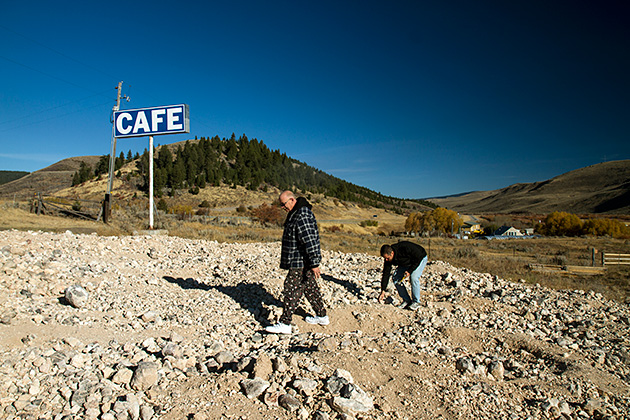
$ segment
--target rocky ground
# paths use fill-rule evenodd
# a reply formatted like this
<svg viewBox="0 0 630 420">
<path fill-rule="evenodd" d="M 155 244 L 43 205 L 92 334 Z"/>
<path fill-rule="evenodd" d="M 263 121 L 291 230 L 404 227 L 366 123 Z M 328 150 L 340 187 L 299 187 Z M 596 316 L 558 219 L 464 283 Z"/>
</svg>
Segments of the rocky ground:
<svg viewBox="0 0 630 420">
<path fill-rule="evenodd" d="M 324 252 L 322 286 L 332 322 L 327 327 L 307 325 L 302 318 L 311 310 L 306 302 L 293 321 L 298 332 L 290 336 L 268 335 L 263 330 L 280 315 L 283 271 L 278 268 L 279 244 L 228 244 L 155 235 L 123 237 L 12 231 L 1 231 L 0 242 L 0 419 L 146 419 L 447 419 L 630 418 L 630 307 L 593 293 L 551 290 L 450 266 L 437 260 L 429 263 L 423 276 L 423 306 L 416 312 L 397 309 L 395 297 L 383 306 L 376 301 L 380 283 L 381 260 L 370 255 Z"/>
</svg>

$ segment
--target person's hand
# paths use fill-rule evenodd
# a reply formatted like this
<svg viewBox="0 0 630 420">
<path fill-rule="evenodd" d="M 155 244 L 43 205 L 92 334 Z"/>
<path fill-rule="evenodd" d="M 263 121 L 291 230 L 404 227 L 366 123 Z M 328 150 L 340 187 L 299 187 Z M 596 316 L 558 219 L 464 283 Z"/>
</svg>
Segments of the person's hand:
<svg viewBox="0 0 630 420">
<path fill-rule="evenodd" d="M 383 303 L 386 296 L 386 292 L 385 291 L 381 291 L 381 292 L 378 298 L 378 302 L 382 304 Z"/>
<path fill-rule="evenodd" d="M 315 267 L 311 269 L 314 275 L 315 279 L 317 279 L 321 277 L 321 271 L 319 267 Z"/>
</svg>

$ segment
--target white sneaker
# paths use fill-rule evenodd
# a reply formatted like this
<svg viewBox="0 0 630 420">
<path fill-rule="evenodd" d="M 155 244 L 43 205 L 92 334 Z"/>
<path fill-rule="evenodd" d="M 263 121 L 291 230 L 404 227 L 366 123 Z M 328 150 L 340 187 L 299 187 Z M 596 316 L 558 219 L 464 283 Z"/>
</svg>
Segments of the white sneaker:
<svg viewBox="0 0 630 420">
<path fill-rule="evenodd" d="M 327 315 L 322 317 L 314 316 L 309 316 L 305 317 L 305 322 L 315 325 L 320 325 L 324 326 L 329 324 L 330 323 L 329 318 Z"/>
<path fill-rule="evenodd" d="M 411 302 L 406 301 L 402 301 L 401 303 L 397 305 L 397 308 L 402 309 L 407 309 L 411 304 Z"/>
<path fill-rule="evenodd" d="M 280 334 L 291 334 L 292 332 L 292 327 L 293 326 L 282 323 L 278 323 L 272 326 L 268 326 L 264 329 L 269 333 Z"/>
</svg>

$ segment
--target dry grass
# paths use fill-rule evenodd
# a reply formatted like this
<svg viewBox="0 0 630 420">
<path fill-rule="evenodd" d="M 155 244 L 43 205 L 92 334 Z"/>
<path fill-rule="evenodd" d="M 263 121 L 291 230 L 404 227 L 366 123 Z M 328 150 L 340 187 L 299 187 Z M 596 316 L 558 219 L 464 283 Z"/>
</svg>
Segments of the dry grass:
<svg viewBox="0 0 630 420">
<path fill-rule="evenodd" d="M 411 240 L 420 244 L 428 251 L 430 260 L 442 260 L 459 267 L 465 267 L 478 272 L 485 272 L 515 281 L 524 281 L 558 289 L 573 289 L 592 290 L 621 301 L 630 301 L 630 266 L 612 267 L 599 274 L 577 274 L 566 271 L 552 271 L 542 272 L 531 270 L 530 264 L 587 267 L 591 265 L 592 248 L 598 249 L 597 262 L 601 266 L 601 252 L 630 253 L 630 241 L 618 240 L 607 238 L 552 238 L 497 240 L 486 241 L 439 238 L 412 238 Z M 400 230 L 405 217 L 385 213 L 380 211 L 376 220 L 388 222 L 376 227 L 361 227 L 359 223 L 378 211 L 321 199 L 316 209 L 320 227 L 323 249 L 345 252 L 358 252 L 377 256 L 383 244 L 396 242 L 403 239 L 387 235 L 393 230 Z M 17 206 L 12 202 L 0 203 L 0 229 L 38 230 L 60 232 L 70 230 L 76 233 L 95 233 L 101 235 L 124 235 L 147 229 L 148 213 L 144 199 L 130 199 L 124 202 L 125 210 L 115 205 L 112 222 L 108 225 L 100 222 L 48 215 L 36 215 L 29 213 L 27 205 L 23 203 Z M 281 227 L 263 226 L 253 222 L 237 211 L 224 208 L 217 214 L 185 220 L 173 215 L 167 216 L 161 213 L 156 215 L 155 228 L 167 230 L 169 235 L 195 239 L 215 240 L 219 242 L 272 242 L 280 240 L 282 232 Z"/>
<path fill-rule="evenodd" d="M 64 232 L 68 230 L 77 233 L 95 233 L 99 235 L 108 236 L 126 234 L 125 230 L 116 225 L 107 225 L 101 222 L 87 220 L 79 218 L 73 218 L 48 215 L 36 215 L 29 212 L 26 204 L 16 205 L 12 203 L 0 203 L 0 230 L 13 229 L 58 232 Z"/>
<path fill-rule="evenodd" d="M 558 289 L 571 289 L 592 290 L 603 294 L 610 298 L 624 301 L 630 299 L 630 266 L 621 266 L 607 267 L 605 271 L 599 270 L 587 273 L 592 264 L 592 248 L 599 250 L 595 255 L 595 266 L 601 266 L 601 252 L 630 253 L 630 242 L 626 240 L 619 240 L 608 238 L 549 238 L 498 240 L 485 241 L 473 240 L 439 239 L 434 238 L 417 240 L 430 252 L 430 258 L 446 261 L 456 266 L 465 267 L 475 271 L 489 273 L 515 281 L 524 281 Z M 558 270 L 536 271 L 531 269 L 532 264 L 557 266 Z M 584 267 L 584 273 L 576 273 L 566 267 Z"/>
</svg>

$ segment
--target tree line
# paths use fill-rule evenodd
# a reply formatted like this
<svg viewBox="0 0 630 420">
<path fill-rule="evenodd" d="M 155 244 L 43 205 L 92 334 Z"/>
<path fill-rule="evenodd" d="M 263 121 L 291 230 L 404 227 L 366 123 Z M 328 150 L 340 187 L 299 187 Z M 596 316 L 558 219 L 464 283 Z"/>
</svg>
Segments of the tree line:
<svg viewBox="0 0 630 420">
<path fill-rule="evenodd" d="M 25 176 L 29 174 L 29 172 L 21 171 L 10 171 L 0 170 L 0 185 L 16 180 Z"/>
<path fill-rule="evenodd" d="M 541 235 L 548 236 L 605 236 L 622 239 L 630 239 L 630 227 L 618 220 L 603 218 L 593 218 L 585 220 L 580 219 L 577 215 L 565 212 L 556 211 L 548 214 L 542 221 L 535 226 L 535 232 Z M 422 212 L 413 212 L 407 217 L 404 230 L 422 235 L 446 235 L 458 232 L 463 223 L 459 215 L 454 211 L 439 207 L 433 210 Z M 498 227 L 492 226 L 486 234 L 491 234 Z"/>
<path fill-rule="evenodd" d="M 281 190 L 289 189 L 320 194 L 367 206 L 390 209 L 402 213 L 410 209 L 409 201 L 435 208 L 435 204 L 423 200 L 406 200 L 387 196 L 342 180 L 290 157 L 278 150 L 270 150 L 263 142 L 256 139 L 250 139 L 245 135 L 237 137 L 233 133 L 229 139 L 222 139 L 217 136 L 210 138 L 202 137 L 172 146 L 167 145 L 156 148 L 154 155 L 154 196 L 174 195 L 175 191 L 185 189 L 194 195 L 207 186 L 229 185 L 233 187 L 242 186 L 251 190 L 264 189 L 271 185 Z M 130 151 L 125 158 L 123 153 L 116 159 L 115 171 L 131 160 L 137 160 L 136 168 L 143 180 L 141 189 L 148 193 L 149 154 L 146 149 L 142 155 L 132 157 Z M 73 186 L 108 172 L 109 156 L 102 156 L 94 171 L 87 165 L 81 167 L 73 177 Z"/>
<path fill-rule="evenodd" d="M 108 173 L 110 157 L 109 154 L 101 156 L 94 169 L 92 169 L 90 165 L 82 161 L 79 170 L 74 173 L 72 179 L 72 186 L 78 185 L 91 179 L 96 178 Z M 139 152 L 133 155 L 130 149 L 129 150 L 126 157 L 122 151 L 114 161 L 114 170 L 117 171 L 125 164 L 132 161 L 140 158 Z"/>
<path fill-rule="evenodd" d="M 552 236 L 608 236 L 613 238 L 626 239 L 630 238 L 630 228 L 620 221 L 606 218 L 598 218 L 583 220 L 574 214 L 556 211 L 548 214 L 544 220 L 536 226 L 535 231 L 541 235 Z"/>
<path fill-rule="evenodd" d="M 463 221 L 457 212 L 444 208 L 438 207 L 432 210 L 423 212 L 412 212 L 407 218 L 405 224 L 405 231 L 412 232 L 422 235 L 435 235 L 452 234 L 458 232 L 463 223 Z"/>
</svg>

